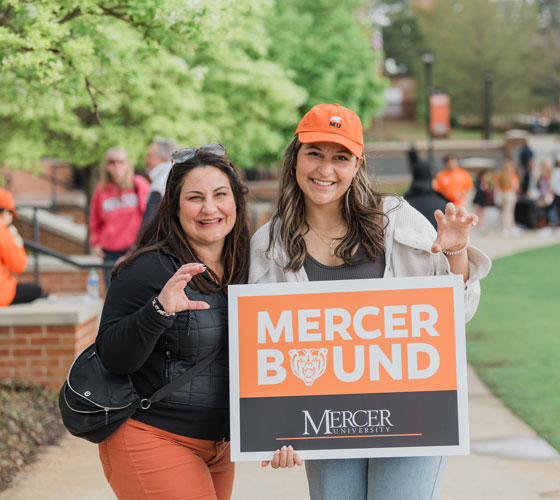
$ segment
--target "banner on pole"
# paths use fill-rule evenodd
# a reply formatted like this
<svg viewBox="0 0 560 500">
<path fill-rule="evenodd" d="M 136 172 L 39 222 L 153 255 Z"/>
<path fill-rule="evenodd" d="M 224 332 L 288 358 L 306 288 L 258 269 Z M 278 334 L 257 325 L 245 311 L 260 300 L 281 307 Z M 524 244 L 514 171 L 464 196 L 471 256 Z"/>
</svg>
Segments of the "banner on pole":
<svg viewBox="0 0 560 500">
<path fill-rule="evenodd" d="M 275 449 L 291 444 L 303 459 L 469 454 L 463 286 L 462 276 L 430 277 L 229 286 L 229 328 L 231 427 L 231 456 L 234 461 L 268 460 Z"/>
</svg>

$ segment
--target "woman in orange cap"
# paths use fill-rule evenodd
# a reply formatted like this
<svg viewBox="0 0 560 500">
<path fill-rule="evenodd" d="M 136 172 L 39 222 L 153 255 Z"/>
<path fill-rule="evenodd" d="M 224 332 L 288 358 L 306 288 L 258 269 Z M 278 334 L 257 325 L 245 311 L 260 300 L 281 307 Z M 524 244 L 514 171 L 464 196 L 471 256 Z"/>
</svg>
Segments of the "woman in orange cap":
<svg viewBox="0 0 560 500">
<path fill-rule="evenodd" d="M 12 223 L 15 216 L 17 216 L 13 197 L 11 193 L 4 189 L 0 189 L 0 307 L 13 304 L 30 302 L 40 297 L 42 293 L 40 286 L 33 283 L 18 283 L 11 273 L 19 274 L 24 271 L 27 263 L 26 254 L 23 245 L 23 241 L 16 228 Z"/>
<path fill-rule="evenodd" d="M 465 290 L 465 315 L 467 321 L 473 316 L 478 304 L 480 292 L 479 280 L 489 272 L 490 262 L 487 256 L 469 244 L 469 230 L 477 221 L 476 215 L 468 214 L 464 208 L 448 203 L 444 212 L 436 210 L 437 232 L 427 219 L 400 197 L 377 193 L 367 173 L 361 122 L 358 116 L 350 110 L 338 105 L 323 104 L 313 107 L 300 121 L 293 139 L 284 151 L 279 198 L 272 219 L 254 234 L 251 243 L 250 283 L 299 282 L 303 281 L 377 278 L 454 274 L 463 275 Z M 311 500 L 437 499 L 446 460 L 444 456 L 308 460 L 306 466 Z M 288 442 L 270 458 L 272 467 L 291 467 L 302 462 Z M 294 441 L 301 450 L 305 448 L 305 441 Z"/>
</svg>

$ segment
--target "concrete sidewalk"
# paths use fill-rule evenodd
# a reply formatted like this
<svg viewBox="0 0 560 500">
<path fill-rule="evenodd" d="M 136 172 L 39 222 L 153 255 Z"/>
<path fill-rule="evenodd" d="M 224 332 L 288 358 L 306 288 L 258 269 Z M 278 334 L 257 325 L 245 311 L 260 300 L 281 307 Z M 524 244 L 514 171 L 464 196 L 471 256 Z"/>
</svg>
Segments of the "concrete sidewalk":
<svg viewBox="0 0 560 500">
<path fill-rule="evenodd" d="M 450 458 L 443 485 L 441 500 L 527 500 L 560 499 L 560 455 L 541 439 L 496 398 L 469 367 L 468 377 L 471 448 L 471 456 Z M 49 447 L 40 453 L 38 460 L 18 476 L 13 487 L 0 494 L 0 500 L 114 500 L 115 496 L 106 482 L 98 459 L 96 446 L 68 435 L 63 438 L 58 445 Z M 257 463 L 240 463 L 237 468 L 233 500 L 273 500 L 278 499 L 309 500 L 303 467 L 290 470 L 263 469 Z M 476 230 L 472 236 L 472 243 L 485 251 L 493 258 L 541 246 L 560 244 L 560 234 L 544 235 L 535 231 L 526 231 L 517 237 L 506 239 Z"/>
</svg>

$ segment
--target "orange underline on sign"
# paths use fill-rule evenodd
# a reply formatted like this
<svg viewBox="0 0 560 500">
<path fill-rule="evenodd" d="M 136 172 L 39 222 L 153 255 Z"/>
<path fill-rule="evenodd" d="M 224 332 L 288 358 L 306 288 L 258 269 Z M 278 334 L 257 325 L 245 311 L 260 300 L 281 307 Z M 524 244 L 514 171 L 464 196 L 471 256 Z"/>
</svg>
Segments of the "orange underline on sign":
<svg viewBox="0 0 560 500">
<path fill-rule="evenodd" d="M 322 439 L 327 439 L 348 438 L 371 437 L 401 437 L 418 436 L 422 436 L 421 432 L 416 434 L 381 434 L 367 435 L 361 434 L 363 435 L 341 436 L 307 437 L 298 437 L 278 438 L 274 438 L 277 440 L 299 440 Z"/>
</svg>

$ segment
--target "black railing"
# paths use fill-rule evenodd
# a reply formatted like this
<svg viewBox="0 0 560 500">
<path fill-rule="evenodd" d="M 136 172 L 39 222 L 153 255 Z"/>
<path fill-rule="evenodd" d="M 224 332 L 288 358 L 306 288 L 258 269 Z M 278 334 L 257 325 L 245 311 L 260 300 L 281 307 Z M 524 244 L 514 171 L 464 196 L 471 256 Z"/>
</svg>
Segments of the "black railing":
<svg viewBox="0 0 560 500">
<path fill-rule="evenodd" d="M 44 206 L 21 204 L 16 205 L 18 209 L 25 208 L 29 208 L 33 209 L 32 224 L 33 238 L 33 242 L 37 244 L 39 243 L 39 233 L 40 231 L 38 217 L 38 210 L 41 209 L 56 213 L 62 210 L 78 210 L 84 212 L 86 217 L 87 222 L 89 215 L 89 211 L 88 207 L 78 205 L 52 204 Z M 84 242 L 84 249 L 85 253 L 89 253 L 89 230 L 87 236 Z"/>
<path fill-rule="evenodd" d="M 93 268 L 98 269 L 112 269 L 115 263 L 102 263 L 96 264 L 86 263 L 88 264 L 81 263 L 63 254 L 43 246 L 36 242 L 24 239 L 24 247 L 32 251 L 34 255 L 34 279 L 35 283 L 39 284 L 39 252 L 56 258 L 66 263 L 74 266 L 80 269 L 89 269 Z"/>
</svg>

